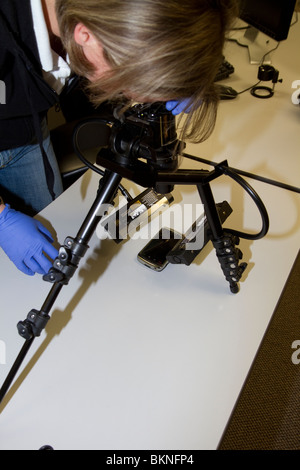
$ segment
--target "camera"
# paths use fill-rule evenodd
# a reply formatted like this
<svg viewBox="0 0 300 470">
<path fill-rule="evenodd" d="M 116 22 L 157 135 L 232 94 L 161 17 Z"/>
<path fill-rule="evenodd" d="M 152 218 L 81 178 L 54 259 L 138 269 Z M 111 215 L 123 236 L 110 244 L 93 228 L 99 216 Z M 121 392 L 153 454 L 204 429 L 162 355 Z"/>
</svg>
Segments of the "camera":
<svg viewBox="0 0 300 470">
<path fill-rule="evenodd" d="M 185 147 L 185 143 L 178 140 L 177 135 L 175 118 L 170 111 L 167 110 L 164 102 L 157 102 L 152 104 L 138 104 L 130 108 L 121 115 L 115 114 L 115 119 L 111 124 L 111 134 L 107 148 L 101 149 L 97 157 L 97 163 L 113 171 L 118 165 L 118 169 L 123 168 L 122 176 L 132 180 L 141 185 L 147 187 L 155 187 L 156 191 L 162 194 L 170 193 L 174 187 L 170 185 L 156 184 L 155 177 L 157 171 L 162 172 L 174 172 L 178 167 L 179 156 Z"/>
</svg>

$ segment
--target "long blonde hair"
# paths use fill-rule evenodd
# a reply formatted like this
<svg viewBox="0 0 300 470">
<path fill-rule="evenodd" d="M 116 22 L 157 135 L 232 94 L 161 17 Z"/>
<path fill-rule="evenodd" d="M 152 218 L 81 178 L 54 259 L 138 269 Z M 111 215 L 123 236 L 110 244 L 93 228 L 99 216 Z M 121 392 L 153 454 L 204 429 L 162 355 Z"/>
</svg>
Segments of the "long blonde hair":
<svg viewBox="0 0 300 470">
<path fill-rule="evenodd" d="M 69 55 L 72 68 L 77 75 L 86 76 L 93 72 L 93 67 L 87 60 L 81 47 L 74 41 L 74 31 L 76 24 L 83 23 L 101 43 L 107 60 L 111 66 L 111 71 L 95 82 L 89 84 L 91 99 L 96 105 L 108 100 L 115 100 L 125 91 L 141 97 L 149 97 L 153 100 L 179 99 L 190 98 L 192 103 L 184 125 L 183 138 L 198 142 L 205 140 L 211 133 L 215 125 L 218 97 L 214 84 L 214 80 L 222 57 L 225 35 L 237 13 L 237 0 L 75 0 L 56 0 L 56 10 L 62 41 Z"/>
</svg>

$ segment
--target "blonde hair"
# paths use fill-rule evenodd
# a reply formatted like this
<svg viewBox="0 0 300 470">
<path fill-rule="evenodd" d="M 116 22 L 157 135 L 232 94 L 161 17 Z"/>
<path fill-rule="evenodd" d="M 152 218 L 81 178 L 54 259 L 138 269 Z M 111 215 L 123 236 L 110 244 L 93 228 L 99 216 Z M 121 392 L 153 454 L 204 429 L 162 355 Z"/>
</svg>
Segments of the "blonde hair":
<svg viewBox="0 0 300 470">
<path fill-rule="evenodd" d="M 62 41 L 69 55 L 72 68 L 76 74 L 86 77 L 95 70 L 87 60 L 81 47 L 74 41 L 74 31 L 76 24 L 83 23 L 94 35 L 102 45 L 106 58 L 112 69 L 100 79 L 89 84 L 91 99 L 96 105 L 108 100 L 115 100 L 124 92 L 129 92 L 135 96 L 150 98 L 154 101 L 191 98 L 191 105 L 183 129 L 183 138 L 198 142 L 203 141 L 211 134 L 215 124 L 218 100 L 218 95 L 213 82 L 222 58 L 225 35 L 237 13 L 237 0 L 159 0 L 56 0 L 56 10 Z"/>
</svg>

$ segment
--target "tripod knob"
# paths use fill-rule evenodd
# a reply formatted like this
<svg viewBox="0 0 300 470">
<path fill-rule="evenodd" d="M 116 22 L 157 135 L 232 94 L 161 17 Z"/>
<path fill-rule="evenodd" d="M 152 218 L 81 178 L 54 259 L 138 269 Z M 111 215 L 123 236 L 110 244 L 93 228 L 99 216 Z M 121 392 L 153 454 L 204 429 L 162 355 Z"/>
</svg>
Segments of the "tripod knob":
<svg viewBox="0 0 300 470">
<path fill-rule="evenodd" d="M 50 318 L 49 316 L 42 312 L 35 310 L 31 310 L 28 315 L 26 320 L 21 321 L 17 324 L 17 328 L 19 333 L 24 339 L 29 340 L 35 337 L 40 336 L 42 331 L 46 326 Z"/>
<path fill-rule="evenodd" d="M 21 321 L 17 324 L 17 328 L 19 335 L 25 339 L 25 340 L 29 340 L 33 338 L 34 335 L 33 334 L 32 329 L 30 324 L 26 319 L 25 321 Z"/>
</svg>

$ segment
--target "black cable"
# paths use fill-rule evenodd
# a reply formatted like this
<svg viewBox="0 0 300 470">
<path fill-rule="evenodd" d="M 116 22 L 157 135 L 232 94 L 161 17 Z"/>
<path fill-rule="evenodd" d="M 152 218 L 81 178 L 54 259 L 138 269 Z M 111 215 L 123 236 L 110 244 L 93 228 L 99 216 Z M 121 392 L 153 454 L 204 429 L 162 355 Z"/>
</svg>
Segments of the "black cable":
<svg viewBox="0 0 300 470">
<path fill-rule="evenodd" d="M 298 21 L 298 12 L 297 11 L 293 12 L 296 14 L 296 18 L 294 22 L 292 24 L 291 22 L 290 28 L 295 25 Z"/>
<path fill-rule="evenodd" d="M 239 95 L 249 90 L 251 90 L 257 87 L 261 82 L 261 80 L 258 81 L 258 82 L 253 85 L 250 86 L 245 89 L 238 92 L 237 91 L 237 95 Z"/>
<path fill-rule="evenodd" d="M 272 52 L 276 50 L 279 46 L 281 42 L 279 41 L 275 47 L 269 51 L 264 54 L 261 60 L 260 64 L 261 66 L 264 62 L 265 57 Z"/>
<path fill-rule="evenodd" d="M 266 95 L 262 95 L 256 94 L 255 90 L 260 89 L 267 89 L 258 85 L 262 82 L 261 81 L 260 79 L 256 84 L 250 86 L 245 89 L 240 91 L 241 92 L 237 92 L 237 96 L 245 92 L 250 90 L 252 95 L 258 98 L 268 98 L 272 96 L 274 96 L 273 95 L 272 91 L 270 94 L 270 92 Z M 260 62 L 260 65 L 262 65 L 266 56 L 277 49 L 279 47 L 280 43 L 281 42 L 277 42 L 277 45 L 272 49 L 264 54 Z M 243 47 L 248 47 L 248 45 L 246 44 L 238 43 L 240 42 L 236 39 L 231 38 L 227 38 L 228 41 L 234 42 L 240 46 Z M 268 92 L 272 89 L 268 88 L 267 90 Z M 244 29 L 248 29 L 247 27 Z"/>
<path fill-rule="evenodd" d="M 229 170 L 233 171 L 238 174 L 243 176 L 258 180 L 267 184 L 273 185 L 278 187 L 298 193 L 300 193 L 300 188 L 298 187 L 293 186 L 264 177 L 238 169 L 231 167 L 227 167 L 229 168 Z M 219 166 L 219 163 L 198 157 L 197 157 L 183 153 L 182 156 L 186 158 L 207 164 L 214 167 Z"/>
<path fill-rule="evenodd" d="M 226 232 L 228 232 L 241 238 L 252 240 L 257 240 L 264 237 L 267 233 L 269 229 L 269 217 L 266 209 L 262 201 L 254 189 L 242 178 L 235 172 L 230 169 L 226 167 L 222 167 L 225 175 L 227 175 L 236 181 L 238 184 L 242 186 L 244 190 L 248 193 L 256 205 L 260 213 L 262 221 L 262 228 L 260 232 L 255 234 L 252 234 L 226 228 Z"/>
<path fill-rule="evenodd" d="M 81 128 L 86 124 L 94 122 L 101 123 L 108 125 L 108 120 L 97 118 L 91 118 L 80 122 L 75 128 L 73 134 L 73 144 L 74 150 L 78 158 L 89 168 L 93 171 L 103 176 L 105 172 L 85 158 L 80 149 L 78 143 L 78 134 Z M 128 201 L 133 199 L 129 192 L 120 184 L 119 189 L 123 195 Z"/>
<path fill-rule="evenodd" d="M 200 162 L 208 164 L 212 166 L 217 167 L 223 172 L 223 174 L 227 175 L 236 181 L 250 196 L 256 205 L 260 213 L 262 221 L 262 228 L 260 232 L 253 234 L 243 232 L 231 229 L 226 229 L 226 231 L 241 238 L 252 240 L 256 240 L 264 237 L 268 231 L 269 227 L 269 219 L 267 211 L 262 201 L 254 189 L 242 178 L 241 178 L 240 174 L 272 184 L 283 187 L 287 189 L 295 190 L 300 193 L 300 188 L 294 188 L 289 186 L 282 183 L 277 182 L 249 173 L 220 164 L 187 154 L 183 153 L 183 157 Z"/>
</svg>

